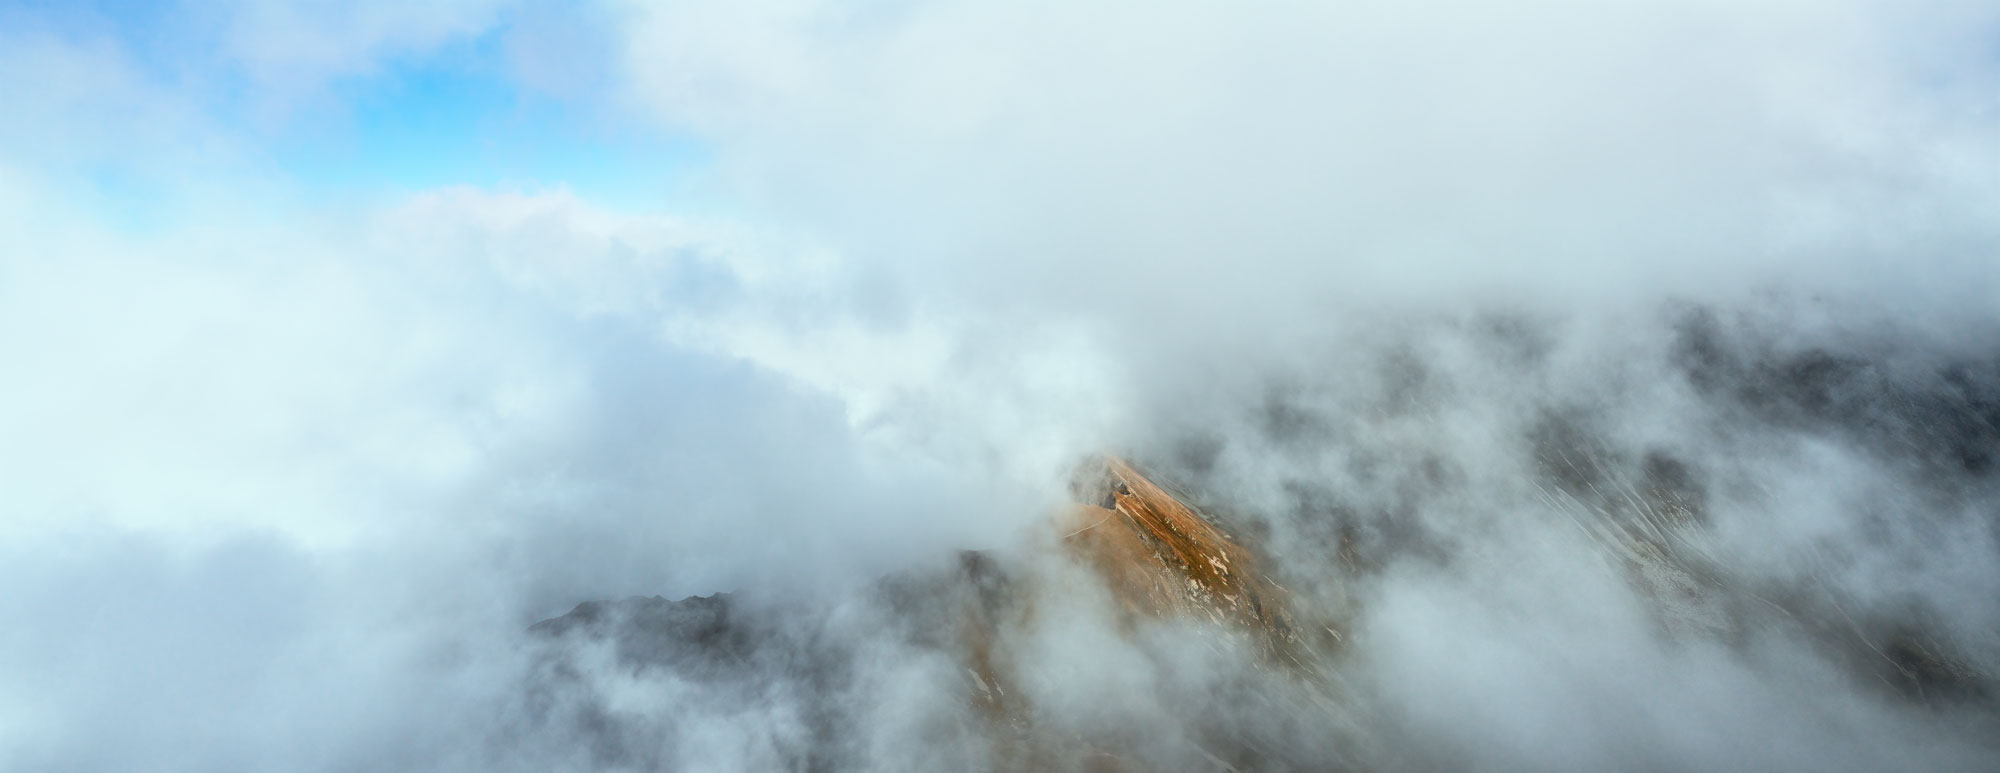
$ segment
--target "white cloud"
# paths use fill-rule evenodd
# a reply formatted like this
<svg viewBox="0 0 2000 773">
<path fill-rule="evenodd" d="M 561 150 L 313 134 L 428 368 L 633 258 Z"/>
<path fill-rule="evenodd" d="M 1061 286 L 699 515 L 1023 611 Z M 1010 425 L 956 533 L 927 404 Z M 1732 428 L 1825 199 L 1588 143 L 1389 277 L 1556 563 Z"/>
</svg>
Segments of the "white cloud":
<svg viewBox="0 0 2000 773">
<path fill-rule="evenodd" d="M 1574 3 L 1284 4 L 1246 8 L 1175 3 L 993 4 L 965 2 L 874 5 L 783 3 L 638 5 L 625 48 L 638 92 L 669 123 L 703 132 L 715 143 L 720 172 L 760 206 L 815 229 L 850 251 L 885 263 L 921 297 L 1032 316 L 1089 317 L 1214 343 L 1263 338 L 1324 308 L 1396 297 L 1450 303 L 1469 297 L 1546 299 L 1716 292 L 1713 286 L 1826 273 L 1817 256 L 1845 247 L 1844 265 L 1876 278 L 1913 257 L 1899 234 L 1918 227 L 1957 250 L 1991 238 L 1995 128 L 1977 88 L 1938 88 L 1941 71 L 1968 84 L 1993 82 L 1980 31 L 1991 15 L 1949 4 L 1807 3 Z M 1956 265 L 1954 271 L 1990 287 L 1985 265 Z"/>
<path fill-rule="evenodd" d="M 567 191 L 434 190 L 400 201 L 327 201 L 256 168 L 256 142 L 203 111 L 209 85 L 146 73 L 115 46 L 32 34 L 0 70 L 0 92 L 34 108 L 0 120 L 12 150 L 0 159 L 0 508 L 0 615 L 37 622 L 0 641 L 0 754 L 39 765 L 113 769 L 168 759 L 193 767 L 479 767 L 494 729 L 514 727 L 522 624 L 582 599 L 749 588 L 816 595 L 968 545 L 997 545 L 1038 517 L 1075 455 L 1107 445 L 1190 461 L 1274 536 L 1273 559 L 1323 566 L 1312 496 L 1368 515 L 1394 565 L 1349 587 L 1308 569 L 1301 597 L 1348 593 L 1365 611 L 1356 682 L 1373 730 L 1455 761 L 1598 766 L 1743 748 L 1742 725 L 1766 729 L 1773 743 L 1714 761 L 1825 762 L 1824 733 L 1955 758 L 1951 734 L 1857 693 L 1786 634 L 1729 649 L 1657 638 L 1640 604 L 1534 495 L 1536 434 L 1568 410 L 1616 454 L 1676 453 L 1714 487 L 1717 552 L 1755 582 L 1829 582 L 1875 611 L 1918 597 L 1977 629 L 1980 590 L 1999 587 L 1974 517 L 1901 496 L 1911 485 L 1840 429 L 1773 429 L 1688 384 L 1662 302 L 1787 303 L 1746 325 L 1782 354 L 1883 327 L 1918 360 L 1986 349 L 2000 197 L 1988 10 L 1975 3 L 1674 3 L 850 4 L 616 4 L 546 39 L 514 29 L 517 76 L 563 98 L 642 102 L 667 126 L 703 136 L 736 220 L 609 212 Z M 273 94 L 308 91 L 535 17 L 502 2 L 434 6 L 249 4 L 210 11 L 226 60 Z M 1174 717 L 1173 691 L 1228 676 L 1228 656 L 1102 667 L 1104 630 L 1082 604 L 1029 641 L 1055 669 L 1029 681 L 1073 716 Z M 632 709 L 702 726 L 716 761 L 793 737 L 786 705 L 733 713 L 661 702 L 673 686 L 616 682 Z M 873 745 L 892 749 L 932 718 L 931 664 L 884 666 Z M 174 217 L 135 229 L 72 183 L 91 164 L 145 171 Z M 563 740 L 535 736 L 527 767 L 580 760 Z M 1799 571 L 1800 555 L 1833 547 L 1860 555 L 1819 575 Z M 1883 501 L 1901 508 L 1892 541 L 1873 531 Z"/>
<path fill-rule="evenodd" d="M 34 222 L 12 222 L 0 289 L 0 358 L 13 376 L 0 393 L 0 544 L 13 617 L 46 621 L 0 643 L 0 716 L 23 719 L 0 738 L 0 754 L 28 765 L 112 769 L 157 759 L 197 768 L 430 764 L 478 769 L 526 679 L 517 637 L 527 623 L 587 598 L 765 589 L 775 593 L 832 593 L 893 567 L 1000 540 L 1037 510 L 1038 496 L 979 467 L 942 468 L 925 453 L 864 441 L 840 396 L 732 356 L 728 341 L 699 335 L 744 305 L 729 288 L 756 286 L 754 261 L 734 262 L 726 238 L 672 218 L 601 213 L 563 192 L 527 195 L 449 190 L 369 212 L 325 211 L 259 226 L 213 211 L 145 236 L 117 236 L 90 210 L 45 203 Z M 534 754 L 578 753 L 541 738 Z M 145 701 L 122 691 L 146 683 Z"/>
</svg>

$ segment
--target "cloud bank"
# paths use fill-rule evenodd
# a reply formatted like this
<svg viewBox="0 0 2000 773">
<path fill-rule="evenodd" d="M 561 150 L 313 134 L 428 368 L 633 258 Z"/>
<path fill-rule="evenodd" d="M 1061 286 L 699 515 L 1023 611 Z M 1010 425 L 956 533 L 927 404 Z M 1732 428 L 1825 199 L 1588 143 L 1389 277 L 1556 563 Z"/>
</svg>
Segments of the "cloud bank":
<svg viewBox="0 0 2000 773">
<path fill-rule="evenodd" d="M 1263 669 L 1229 637 L 1176 625 L 1122 631 L 1090 592 L 1035 591 L 1040 621 L 1002 643 L 1056 748 L 1130 748 L 1144 767 L 1576 769 L 1990 768 L 1991 676 L 1999 665 L 1994 474 L 2000 139 L 1993 99 L 2000 15 L 1978 3 L 1303 3 L 826 3 L 798 2 L 606 4 L 576 18 L 531 4 L 339 11 L 264 5 L 189 16 L 187 41 L 225 41 L 162 76 L 131 38 L 53 24 L 8 34 L 0 91 L 35 107 L 0 122 L 0 363 L 0 577 L 10 629 L 0 642 L 0 765 L 12 769 L 669 769 L 993 767 L 945 662 L 874 581 L 937 571 L 968 548 L 1023 566 L 1077 459 L 1106 448 L 1144 460 L 1240 526 L 1301 601 L 1347 631 L 1325 693 Z M 215 114 L 232 87 L 274 104 L 490 33 L 509 36 L 514 78 L 706 147 L 703 213 L 612 211 L 571 192 L 446 189 L 365 201 L 323 196 L 270 170 L 260 148 L 275 128 Z M 534 639 L 525 629 L 584 600 L 737 592 L 772 642 L 730 669 L 631 667 L 604 641 Z"/>
</svg>

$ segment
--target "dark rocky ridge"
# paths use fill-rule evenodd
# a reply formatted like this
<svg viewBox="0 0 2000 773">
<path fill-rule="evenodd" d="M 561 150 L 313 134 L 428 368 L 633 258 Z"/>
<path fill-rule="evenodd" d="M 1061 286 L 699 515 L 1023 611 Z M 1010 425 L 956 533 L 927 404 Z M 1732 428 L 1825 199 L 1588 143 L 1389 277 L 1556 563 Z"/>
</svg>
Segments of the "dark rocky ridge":
<svg viewBox="0 0 2000 773">
<path fill-rule="evenodd" d="M 787 703 L 801 730 L 782 739 L 781 757 L 808 771 L 869 767 L 868 723 L 852 710 L 884 696 L 872 659 L 896 656 L 937 662 L 931 761 L 941 768 L 1062 769 L 1308 769 L 1397 767 L 1400 757 L 1344 723 L 1343 630 L 1356 611 L 1341 593 L 1414 561 L 1447 570 L 1466 547 L 1467 534 L 1440 532 L 1417 515 L 1473 486 L 1448 445 L 1360 449 L 1348 458 L 1378 497 L 1361 499 L 1307 478 L 1287 482 L 1290 510 L 1216 514 L 1230 444 L 1199 433 L 1169 442 L 1162 476 L 1186 482 L 1188 494 L 1117 458 L 1084 466 L 1074 487 L 1075 508 L 1057 515 L 1050 545 L 1100 587 L 1064 585 L 1075 578 L 1020 556 L 965 552 L 950 569 L 885 577 L 851 620 L 824 609 L 750 608 L 724 594 L 672 602 L 659 598 L 584 605 L 531 629 L 552 646 L 542 685 L 550 718 L 569 717 L 609 764 L 646 768 L 668 758 L 676 730 L 603 709 L 574 645 L 600 646 L 619 667 L 700 687 L 690 698 L 725 707 Z M 1899 536 L 1970 521 L 1999 535 L 2000 357 L 1771 339 L 1703 312 L 1678 320 L 1661 374 L 1682 381 L 1702 403 L 1684 419 L 1707 444 L 1702 455 L 1671 445 L 1632 445 L 1612 431 L 1618 408 L 1548 399 L 1531 410 L 1515 440 L 1532 466 L 1536 505 L 1570 515 L 1652 606 L 1665 639 L 1718 641 L 1746 650 L 1759 636 L 1797 639 L 1848 675 L 1857 690 L 1904 706 L 1991 726 L 2000 709 L 1993 668 L 2000 651 L 1922 603 L 1861 605 L 1828 579 L 1843 557 L 1833 553 L 1791 576 L 1746 572 L 1717 557 L 1708 538 L 1716 508 L 1757 493 L 1747 461 L 1801 439 L 1832 443 L 1878 463 L 1897 494 L 1923 503 L 1922 522 L 1896 524 Z M 1173 663 L 1173 648 L 1240 647 L 1252 667 L 1201 686 L 1205 692 L 1146 696 L 1167 707 L 1165 716 L 1107 717 L 1095 724 L 1036 701 L 1032 638 L 1054 598 L 1093 592 L 1112 599 L 1121 637 L 1158 664 Z M 1403 354 L 1382 404 L 1340 413 L 1278 391 L 1249 424 L 1284 454 L 1313 455 L 1357 435 L 1354 415 L 1421 420 L 1454 392 L 1448 372 Z M 1527 354 L 1500 347 L 1504 367 L 1539 368 L 1551 344 L 1538 338 Z M 1927 559 L 1920 545 L 1884 544 L 1879 550 L 1919 564 Z M 1163 645 L 1149 637 L 1162 629 L 1183 638 Z"/>
<path fill-rule="evenodd" d="M 602 647 L 614 668 L 699 686 L 703 702 L 748 705 L 776 697 L 797 701 L 810 729 L 786 756 L 806 771 L 863 767 L 856 740 L 865 734 L 846 709 L 867 699 L 873 686 L 856 681 L 878 652 L 857 642 L 829 610 L 795 607 L 751 609 L 726 593 L 671 601 L 658 597 L 582 603 L 567 614 L 535 623 L 529 633 L 550 645 L 540 685 L 542 721 L 568 722 L 594 747 L 599 764 L 644 766 L 672 744 L 673 728 L 633 729 L 633 719 L 606 712 L 575 652 L 580 648 Z M 1220 726 L 1197 730 L 1206 740 L 1162 740 L 1130 736 L 1131 728 L 1106 733 L 1048 724 L 1019 687 L 1026 664 L 1011 649 L 1036 623 L 1038 596 L 1075 591 L 1060 587 L 1072 578 L 1026 562 L 965 550 L 949 570 L 884 577 L 863 603 L 879 640 L 893 640 L 895 651 L 951 664 L 946 710 L 966 734 L 947 758 L 956 764 L 1024 769 L 1148 770 L 1196 755 L 1226 769 L 1284 755 L 1246 743 L 1242 733 Z M 1112 459 L 1092 467 L 1091 496 L 1114 507 L 1080 506 L 1057 540 L 1080 568 L 1093 573 L 1127 616 L 1127 631 L 1171 619 L 1215 626 L 1223 641 L 1241 641 L 1275 669 L 1298 670 L 1284 681 L 1314 678 L 1304 669 L 1311 660 L 1281 591 L 1257 573 L 1255 555 L 1126 462 Z"/>
</svg>

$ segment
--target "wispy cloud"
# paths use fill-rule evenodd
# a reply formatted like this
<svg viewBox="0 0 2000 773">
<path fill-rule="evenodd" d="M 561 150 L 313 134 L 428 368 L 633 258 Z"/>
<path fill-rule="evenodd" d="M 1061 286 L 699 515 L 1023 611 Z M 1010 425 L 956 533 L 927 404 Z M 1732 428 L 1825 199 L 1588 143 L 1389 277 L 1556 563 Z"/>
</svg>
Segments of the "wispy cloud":
<svg viewBox="0 0 2000 773">
<path fill-rule="evenodd" d="M 1275 755 L 1393 766 L 1862 768 L 1991 763 L 1972 711 L 1902 695 L 1890 638 L 1918 629 L 1969 669 L 1995 670 L 1990 460 L 2000 169 L 1993 11 L 1973 2 L 1395 4 L 827 3 L 723 3 L 195 4 L 166 13 L 22 6 L 0 14 L 0 364 L 0 613 L 19 624 L 0 640 L 0 768 L 475 769 L 600 764 L 587 739 L 548 722 L 525 626 L 582 600 L 740 590 L 801 615 L 780 633 L 851 655 L 852 684 L 830 694 L 861 728 L 839 757 L 892 766 L 969 760 L 939 660 L 907 645 L 857 586 L 973 548 L 1022 549 L 1081 455 L 1110 448 L 1143 457 L 1225 506 L 1304 600 L 1345 616 L 1340 707 L 1257 704 L 1270 680 L 1226 645 L 1183 630 L 1120 630 L 1087 591 L 1044 597 L 1044 616 L 1001 645 L 1027 669 L 1018 687 L 1078 733 L 1237 733 Z M 605 715 L 699 730 L 640 763 L 720 768 L 790 760 L 812 692 L 777 666 L 738 693 L 618 670 L 588 648 L 569 653 Z M 1642 529 L 1656 489 L 1695 503 L 1677 562 L 1642 562 L 1606 546 L 1607 529 Z M 1199 760 L 1170 744 L 1155 763 Z"/>
</svg>

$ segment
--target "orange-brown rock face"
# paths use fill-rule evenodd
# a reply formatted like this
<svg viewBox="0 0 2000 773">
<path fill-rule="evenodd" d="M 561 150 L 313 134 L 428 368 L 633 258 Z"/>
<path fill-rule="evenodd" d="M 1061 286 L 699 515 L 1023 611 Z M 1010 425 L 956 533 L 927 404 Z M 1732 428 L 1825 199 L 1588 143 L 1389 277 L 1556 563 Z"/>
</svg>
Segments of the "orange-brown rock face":
<svg viewBox="0 0 2000 773">
<path fill-rule="evenodd" d="M 1130 613 L 1158 616 L 1175 615 L 1240 626 L 1256 632 L 1270 648 L 1293 638 L 1293 624 L 1286 611 L 1285 590 L 1261 574 L 1256 556 L 1186 503 L 1123 460 L 1108 458 L 1084 470 L 1076 493 L 1097 503 L 1076 505 L 1069 514 L 1065 542 L 1102 574 L 1112 591 Z"/>
</svg>

